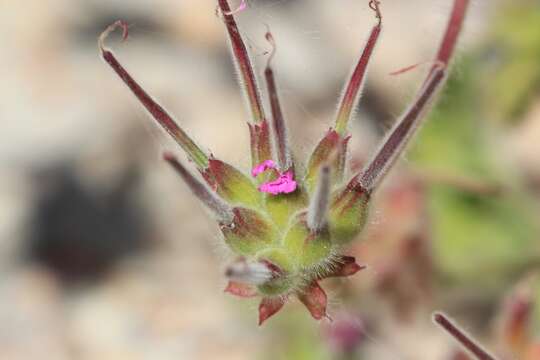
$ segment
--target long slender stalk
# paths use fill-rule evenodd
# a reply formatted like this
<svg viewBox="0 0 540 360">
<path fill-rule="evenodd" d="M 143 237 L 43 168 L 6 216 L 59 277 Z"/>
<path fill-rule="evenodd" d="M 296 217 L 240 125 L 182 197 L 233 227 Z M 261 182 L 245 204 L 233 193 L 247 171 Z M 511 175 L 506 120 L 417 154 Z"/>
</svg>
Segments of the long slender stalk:
<svg viewBox="0 0 540 360">
<path fill-rule="evenodd" d="M 328 210 L 330 199 L 331 186 L 330 167 L 326 165 L 321 166 L 320 173 L 317 180 L 318 182 L 316 189 L 309 205 L 307 217 L 307 223 L 310 231 L 315 233 L 324 228 L 327 222 Z"/>
<path fill-rule="evenodd" d="M 171 116 L 167 113 L 165 109 L 154 100 L 132 77 L 116 58 L 112 51 L 105 46 L 105 41 L 109 34 L 118 28 L 123 29 L 123 40 L 127 39 L 128 35 L 128 28 L 126 23 L 122 21 L 116 21 L 105 30 L 99 38 L 99 49 L 104 60 L 121 79 L 150 114 L 183 149 L 194 163 L 203 171 L 208 165 L 208 157 L 202 149 L 182 130 Z"/>
<path fill-rule="evenodd" d="M 177 172 L 188 186 L 195 196 L 213 212 L 219 219 L 222 223 L 230 224 L 234 218 L 234 213 L 232 207 L 202 182 L 195 178 L 178 160 L 171 152 L 164 152 L 163 157 Z"/>
<path fill-rule="evenodd" d="M 375 11 L 378 22 L 372 29 L 366 44 L 353 72 L 346 87 L 339 105 L 336 121 L 335 130 L 342 136 L 346 135 L 348 124 L 352 116 L 354 107 L 356 106 L 360 97 L 360 92 L 365 82 L 368 66 L 382 29 L 382 18 L 378 0 L 372 0 L 370 3 L 370 7 Z"/>
<path fill-rule="evenodd" d="M 271 33 L 267 31 L 266 38 L 269 41 L 273 48 L 269 58 L 265 71 L 265 76 L 272 114 L 272 130 L 274 141 L 274 147 L 276 158 L 279 168 L 283 171 L 290 169 L 292 165 L 292 160 L 289 147 L 288 140 L 287 130 L 278 93 L 275 79 L 274 72 L 271 66 L 271 61 L 275 53 L 275 43 Z"/>
<path fill-rule="evenodd" d="M 496 358 L 481 347 L 471 336 L 467 334 L 450 320 L 447 316 L 439 312 L 433 313 L 433 321 L 438 325 L 450 335 L 465 349 L 473 355 L 479 360 L 496 360 Z"/>
<path fill-rule="evenodd" d="M 253 68 L 248 51 L 239 31 L 238 26 L 231 11 L 231 9 L 227 0 L 219 0 L 218 2 L 227 30 L 232 47 L 233 55 L 241 77 L 241 84 L 243 85 L 249 104 L 252 115 L 253 122 L 258 123 L 262 122 L 265 118 L 264 110 L 262 104 Z"/>
<path fill-rule="evenodd" d="M 391 167 L 403 152 L 406 146 L 421 124 L 426 109 L 443 83 L 447 67 L 456 46 L 458 37 L 462 29 L 469 3 L 469 0 L 454 0 L 452 11 L 446 29 L 433 65 L 413 104 L 408 108 L 390 132 L 373 158 L 357 176 L 353 178 L 353 182 L 358 181 L 362 188 L 370 192 L 379 184 Z"/>
<path fill-rule="evenodd" d="M 423 120 L 423 116 L 429 103 L 433 98 L 437 91 L 441 87 L 445 74 L 445 70 L 439 68 L 434 71 L 423 86 L 417 98 L 393 128 L 374 157 L 359 177 L 358 181 L 362 188 L 370 193 L 380 183 L 386 174 L 399 157 Z"/>
</svg>

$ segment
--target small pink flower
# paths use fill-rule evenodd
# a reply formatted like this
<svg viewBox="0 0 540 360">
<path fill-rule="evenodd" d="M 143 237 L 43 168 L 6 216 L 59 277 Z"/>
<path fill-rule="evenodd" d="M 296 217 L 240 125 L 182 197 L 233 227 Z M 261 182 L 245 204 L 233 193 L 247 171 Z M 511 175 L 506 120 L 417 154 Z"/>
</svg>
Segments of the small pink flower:
<svg viewBox="0 0 540 360">
<path fill-rule="evenodd" d="M 273 181 L 267 182 L 259 186 L 259 191 L 269 193 L 273 195 L 277 195 L 281 193 L 290 193 L 296 191 L 297 184 L 295 180 L 293 179 L 291 170 L 281 174 L 277 179 Z"/>
<path fill-rule="evenodd" d="M 234 10 L 228 11 L 230 12 L 225 12 L 225 15 L 230 16 L 228 15 L 233 15 L 237 13 L 241 12 L 247 9 L 247 2 L 246 0 L 242 0 L 239 6 Z"/>
<path fill-rule="evenodd" d="M 297 187 L 297 182 L 293 178 L 293 174 L 291 170 L 289 170 L 284 173 L 277 173 L 279 174 L 278 178 L 272 181 L 266 182 L 259 186 L 258 190 L 262 192 L 269 193 L 273 195 L 277 195 L 283 193 L 290 193 L 295 191 Z M 252 176 L 255 177 L 264 172 L 271 169 L 276 169 L 277 167 L 276 163 L 272 160 L 266 160 L 260 164 L 256 166 L 252 170 Z"/>
<path fill-rule="evenodd" d="M 276 169 L 277 167 L 276 163 L 272 160 L 266 160 L 260 164 L 256 166 L 252 169 L 252 176 L 255 177 L 264 172 L 270 169 Z"/>
</svg>

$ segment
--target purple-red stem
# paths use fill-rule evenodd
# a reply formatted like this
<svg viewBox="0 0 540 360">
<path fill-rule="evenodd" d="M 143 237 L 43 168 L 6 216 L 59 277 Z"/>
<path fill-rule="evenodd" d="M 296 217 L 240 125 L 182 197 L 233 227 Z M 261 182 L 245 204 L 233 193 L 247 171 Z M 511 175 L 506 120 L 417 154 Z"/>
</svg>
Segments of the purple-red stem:
<svg viewBox="0 0 540 360">
<path fill-rule="evenodd" d="M 433 316 L 434 322 L 442 328 L 458 342 L 462 346 L 479 360 L 496 360 L 496 358 L 485 350 L 471 337 L 462 330 L 443 314 L 439 312 L 435 312 Z"/>
<path fill-rule="evenodd" d="M 436 90 L 440 87 L 445 76 L 445 70 L 440 68 L 434 71 L 427 80 L 415 101 L 398 122 L 384 141 L 382 146 L 357 180 L 362 188 L 370 192 L 377 186 L 388 171 L 399 157 L 410 139 L 419 125 L 422 119 L 424 111 L 430 101 L 434 97 Z"/>
<path fill-rule="evenodd" d="M 292 161 L 289 148 L 287 131 L 278 93 L 274 73 L 270 64 L 275 52 L 275 42 L 270 32 L 266 32 L 266 39 L 269 41 L 273 48 L 268 61 L 265 71 L 265 76 L 268 94 L 270 102 L 272 115 L 272 128 L 277 162 L 281 171 L 285 171 L 291 168 L 292 164 Z"/>
<path fill-rule="evenodd" d="M 357 64 L 351 76 L 341 99 L 336 120 L 335 130 L 342 136 L 346 135 L 348 125 L 354 108 L 359 99 L 361 89 L 365 81 L 367 69 L 376 44 L 382 29 L 382 18 L 379 7 L 379 2 L 375 0 L 370 1 L 370 6 L 375 12 L 378 20 L 378 24 L 374 26 Z"/>
<path fill-rule="evenodd" d="M 462 29 L 469 3 L 469 0 L 454 0 L 454 3 L 447 27 L 433 65 L 420 91 L 412 105 L 405 113 L 397 123 L 383 142 L 383 144 L 374 157 L 368 164 L 361 173 L 354 178 L 353 182 L 358 181 L 361 187 L 370 193 L 379 184 L 390 168 L 403 152 L 407 144 L 418 128 L 422 120 L 424 111 L 442 84 L 445 77 L 445 72 L 456 45 L 458 37 Z"/>
<path fill-rule="evenodd" d="M 436 62 L 440 62 L 447 65 L 454 51 L 458 37 L 462 29 L 467 10 L 470 0 L 456 0 L 454 4 L 444 37 L 435 60 Z"/>
<path fill-rule="evenodd" d="M 330 166 L 326 165 L 321 166 L 319 175 L 317 179 L 317 186 L 308 209 L 307 223 L 311 232 L 315 233 L 324 228 L 327 222 L 328 208 L 330 200 L 331 185 Z"/>
<path fill-rule="evenodd" d="M 249 54 L 240 33 L 236 22 L 227 0 L 220 0 L 218 1 L 222 16 L 223 16 L 232 47 L 233 54 L 241 76 L 242 83 L 244 86 L 248 99 L 253 120 L 256 124 L 262 122 L 265 118 L 261 100 Z"/>
<path fill-rule="evenodd" d="M 185 182 L 196 197 L 202 202 L 212 211 L 216 214 L 221 222 L 229 224 L 233 221 L 234 215 L 233 211 L 230 205 L 224 201 L 221 197 L 208 188 L 205 184 L 194 177 L 178 160 L 171 152 L 165 152 L 162 157 L 172 166 Z"/>
<path fill-rule="evenodd" d="M 122 21 L 116 21 L 105 30 L 101 35 L 99 39 L 99 46 L 102 56 L 105 61 L 121 79 L 127 86 L 156 121 L 163 127 L 184 150 L 195 164 L 201 169 L 207 168 L 208 164 L 208 157 L 192 139 L 182 130 L 168 113 L 156 102 L 152 98 L 131 76 L 119 62 L 111 51 L 105 47 L 104 42 L 108 35 L 117 28 L 123 29 L 123 40 L 127 39 L 128 35 L 128 28 L 126 23 Z"/>
</svg>

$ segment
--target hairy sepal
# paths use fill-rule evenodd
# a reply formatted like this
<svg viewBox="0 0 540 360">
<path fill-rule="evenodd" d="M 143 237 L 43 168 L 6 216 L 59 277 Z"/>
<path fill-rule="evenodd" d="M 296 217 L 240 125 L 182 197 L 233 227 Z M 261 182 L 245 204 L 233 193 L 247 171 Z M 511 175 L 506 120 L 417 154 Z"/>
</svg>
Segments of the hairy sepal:
<svg viewBox="0 0 540 360">
<path fill-rule="evenodd" d="M 318 232 L 313 232 L 309 230 L 305 217 L 305 213 L 298 216 L 285 235 L 283 243 L 286 249 L 297 262 L 299 267 L 303 269 L 313 270 L 317 268 L 327 260 L 331 254 L 332 250 L 332 244 L 330 238 L 330 234 L 326 228 Z"/>
<path fill-rule="evenodd" d="M 306 208 L 308 204 L 308 197 L 304 187 L 299 186 L 294 193 L 289 194 L 271 195 L 269 194 L 265 196 L 265 203 L 267 211 L 276 225 L 280 229 L 284 229 L 289 226 L 289 222 L 293 215 L 299 211 Z"/>
<path fill-rule="evenodd" d="M 332 178 L 332 183 L 336 184 L 342 181 L 344 173 L 346 159 L 347 145 L 350 138 L 349 136 L 343 137 L 334 130 L 330 129 L 317 145 L 311 155 L 306 170 L 306 174 L 304 180 L 305 186 L 310 194 L 314 192 L 316 188 L 320 171 L 320 167 L 324 164 L 329 164 L 331 168 Z"/>
<path fill-rule="evenodd" d="M 298 295 L 299 300 L 304 304 L 314 319 L 319 320 L 327 316 L 326 312 L 327 304 L 327 296 L 324 290 L 320 286 L 317 281 L 313 281 L 303 292 Z"/>
<path fill-rule="evenodd" d="M 232 223 L 228 224 L 222 224 L 220 227 L 225 239 L 226 244 L 237 254 L 247 256 L 252 256 L 274 243 L 276 239 L 276 233 L 273 226 L 267 218 L 258 211 L 246 208 L 237 207 L 233 210 L 234 216 Z"/>
<path fill-rule="evenodd" d="M 251 151 L 252 163 L 252 167 L 254 167 L 268 159 L 272 159 L 272 147 L 270 137 L 270 130 L 269 125 L 267 120 L 263 120 L 263 121 L 257 124 L 248 123 L 250 138 Z M 261 176 L 262 177 L 259 178 L 261 182 L 268 180 Z"/>
<path fill-rule="evenodd" d="M 208 183 L 223 199 L 232 204 L 248 207 L 257 208 L 261 206 L 262 200 L 262 195 L 257 189 L 252 180 L 234 167 L 215 158 L 211 158 L 208 163 L 208 167 L 201 173 Z"/>
<path fill-rule="evenodd" d="M 370 196 L 366 191 L 353 180 L 343 189 L 338 191 L 330 208 L 329 217 L 329 229 L 332 240 L 335 244 L 345 244 L 355 239 L 365 227 L 367 221 L 369 210 L 369 204 Z"/>
</svg>

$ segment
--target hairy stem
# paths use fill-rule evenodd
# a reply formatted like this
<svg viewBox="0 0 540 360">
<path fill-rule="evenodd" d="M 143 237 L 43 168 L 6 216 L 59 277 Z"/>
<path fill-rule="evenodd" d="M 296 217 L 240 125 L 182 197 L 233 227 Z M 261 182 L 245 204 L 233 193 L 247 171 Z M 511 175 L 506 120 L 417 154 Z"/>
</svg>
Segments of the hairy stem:
<svg viewBox="0 0 540 360">
<path fill-rule="evenodd" d="M 379 2 L 375 0 L 370 1 L 370 7 L 375 11 L 378 22 L 373 28 L 361 55 L 353 72 L 346 87 L 339 105 L 335 128 L 338 133 L 343 136 L 346 134 L 348 125 L 352 116 L 353 110 L 357 103 L 360 97 L 360 92 L 365 82 L 367 69 L 376 44 L 382 29 L 382 17 L 379 8 Z"/>
<path fill-rule="evenodd" d="M 317 186 L 308 209 L 307 224 L 310 231 L 315 233 L 323 229 L 327 222 L 329 201 L 330 201 L 331 182 L 330 173 L 330 168 L 327 164 L 320 167 L 320 173 L 317 180 L 318 182 Z"/>
<path fill-rule="evenodd" d="M 221 222 L 228 224 L 232 223 L 234 217 L 233 208 L 214 192 L 208 188 L 205 184 L 194 177 L 177 159 L 171 152 L 164 152 L 163 157 L 176 171 L 182 178 L 196 197 L 203 203 L 218 217 Z"/>
<path fill-rule="evenodd" d="M 359 184 L 368 192 L 371 192 L 381 181 L 393 165 L 403 152 L 405 147 L 418 128 L 423 118 L 424 113 L 429 103 L 433 98 L 437 90 L 441 87 L 445 74 L 444 68 L 435 70 L 422 87 L 416 99 L 402 117 L 397 122 L 384 141 L 381 147 L 377 152 L 374 158 L 368 163 L 367 167 L 363 170 L 358 179 Z"/>
<path fill-rule="evenodd" d="M 229 37 L 232 46 L 232 50 L 235 61 L 241 76 L 241 81 L 247 96 L 254 123 L 261 123 L 265 118 L 264 112 L 259 92 L 249 54 L 240 33 L 236 22 L 227 0 L 218 0 L 219 7 L 225 23 Z"/>
<path fill-rule="evenodd" d="M 438 325 L 450 335 L 462 346 L 479 360 L 496 360 L 496 358 L 490 354 L 479 345 L 475 340 L 456 325 L 447 317 L 443 313 L 437 312 L 433 314 L 433 321 Z"/>
<path fill-rule="evenodd" d="M 167 112 L 135 81 L 127 71 L 119 62 L 111 50 L 105 47 L 104 43 L 109 34 L 119 27 L 123 30 L 123 40 L 127 39 L 128 35 L 128 28 L 126 23 L 122 21 L 116 21 L 105 30 L 101 35 L 99 39 L 99 48 L 102 56 L 105 61 L 121 79 L 137 98 L 140 102 L 151 115 L 165 130 L 183 149 L 194 163 L 202 170 L 208 167 L 208 157 L 202 149 L 184 132 Z"/>
<path fill-rule="evenodd" d="M 287 131 L 278 93 L 274 73 L 271 65 L 271 61 L 274 55 L 276 49 L 274 39 L 270 32 L 266 32 L 266 38 L 271 44 L 273 48 L 268 61 L 265 71 L 265 76 L 272 114 L 272 129 L 273 133 L 275 154 L 278 165 L 282 172 L 291 168 L 292 164 L 291 154 L 289 148 Z"/>
<path fill-rule="evenodd" d="M 419 127 L 427 107 L 443 83 L 448 63 L 454 51 L 459 34 L 462 28 L 468 6 L 470 0 L 455 0 L 446 30 L 433 65 L 412 106 L 408 108 L 390 132 L 373 158 L 356 178 L 360 185 L 368 192 L 373 191 L 403 152 L 406 146 Z"/>
</svg>

